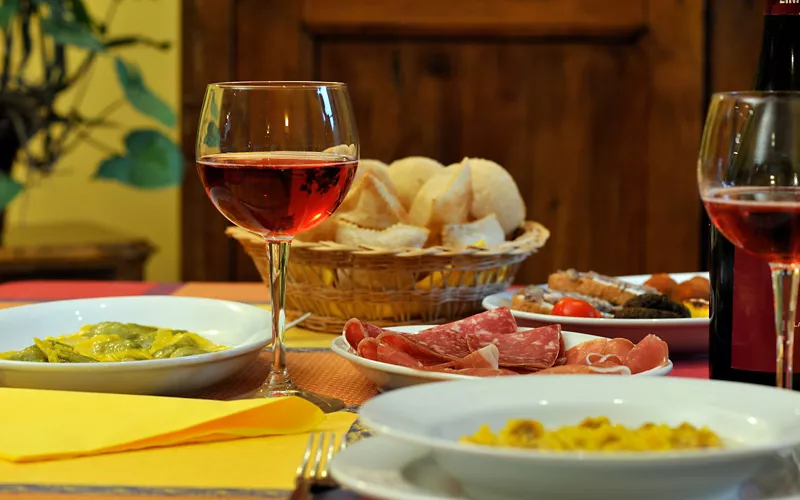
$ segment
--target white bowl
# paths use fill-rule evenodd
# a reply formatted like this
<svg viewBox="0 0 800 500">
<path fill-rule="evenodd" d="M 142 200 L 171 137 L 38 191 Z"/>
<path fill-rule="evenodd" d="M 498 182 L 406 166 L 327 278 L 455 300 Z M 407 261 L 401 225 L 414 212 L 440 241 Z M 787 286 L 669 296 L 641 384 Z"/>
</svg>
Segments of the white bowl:
<svg viewBox="0 0 800 500">
<path fill-rule="evenodd" d="M 86 299 L 48 302 L 0 310 L 0 352 L 22 349 L 33 344 L 33 339 L 75 333 L 84 325 L 107 321 L 126 322 L 191 331 L 230 348 L 220 352 L 177 358 L 124 362 L 92 363 L 42 363 L 0 360 L 0 386 L 22 388 L 160 395 L 188 393 L 210 386 L 237 372 L 257 357 L 262 348 L 271 341 L 271 314 L 267 311 L 247 304 L 213 299 L 165 296 L 136 296 Z"/>
<path fill-rule="evenodd" d="M 536 491 L 543 498 L 686 499 L 731 494 L 777 453 L 800 445 L 800 395 L 794 392 L 756 385 L 674 378 L 611 377 L 556 375 L 548 377 L 505 377 L 418 386 L 382 394 L 367 402 L 359 411 L 362 423 L 377 433 L 428 447 L 439 466 L 460 481 L 470 498 L 526 498 L 525 491 Z M 685 421 L 698 426 L 708 426 L 728 443 L 725 449 L 671 452 L 601 454 L 586 452 L 549 452 L 459 444 L 458 437 L 473 434 L 484 422 L 497 431 L 510 418 L 535 418 L 548 428 L 575 423 L 588 416 L 605 416 L 623 425 L 639 425 L 647 421 L 676 425 Z"/>
<path fill-rule="evenodd" d="M 331 341 L 331 350 L 336 354 L 350 361 L 358 371 L 367 378 L 381 390 L 388 390 L 437 381 L 458 380 L 468 380 L 476 377 L 451 373 L 429 372 L 371 360 L 362 357 L 353 352 L 343 335 Z M 566 350 L 585 341 L 598 338 L 598 337 L 574 332 L 562 331 Z M 665 376 L 670 373 L 673 367 L 672 360 L 666 365 L 633 376 Z M 404 333 L 416 333 L 430 327 L 430 325 L 420 326 L 393 327 L 388 329 Z"/>
<path fill-rule="evenodd" d="M 672 352 L 691 353 L 706 352 L 708 347 L 710 318 L 655 319 L 576 318 L 512 310 L 512 314 L 517 320 L 520 326 L 537 327 L 558 323 L 571 330 L 609 338 L 626 338 L 636 343 L 649 334 L 655 334 L 668 343 Z M 509 290 L 485 297 L 481 305 L 487 310 L 503 307 L 511 307 L 512 299 L 518 290 Z M 697 276 L 709 277 L 708 273 L 674 273 L 669 275 L 677 281 L 681 282 Z M 619 279 L 640 285 L 649 279 L 652 275 L 621 276 Z"/>
</svg>

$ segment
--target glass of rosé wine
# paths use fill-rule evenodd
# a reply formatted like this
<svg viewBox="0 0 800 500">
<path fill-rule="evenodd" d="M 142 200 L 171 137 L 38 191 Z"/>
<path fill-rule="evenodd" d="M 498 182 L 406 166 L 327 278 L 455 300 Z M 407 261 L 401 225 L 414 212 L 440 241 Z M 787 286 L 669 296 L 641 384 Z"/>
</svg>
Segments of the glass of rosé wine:
<svg viewBox="0 0 800 500">
<path fill-rule="evenodd" d="M 697 170 L 700 195 L 708 215 L 721 234 L 735 246 L 765 262 L 771 272 L 776 338 L 776 385 L 781 388 L 792 389 L 794 332 L 800 277 L 800 92 L 733 92 L 715 94 L 711 99 L 702 140 Z"/>
<path fill-rule="evenodd" d="M 344 407 L 340 401 L 299 389 L 292 380 L 287 370 L 285 348 L 285 282 L 291 242 L 295 235 L 314 228 L 330 217 L 343 201 L 353 181 L 359 158 L 358 134 L 347 87 L 342 83 L 312 82 L 233 82 L 208 85 L 199 121 L 196 155 L 198 173 L 207 194 L 217 209 L 231 222 L 264 238 L 268 257 L 272 315 L 272 344 L 273 360 L 269 376 L 253 397 L 299 396 L 314 403 L 326 412 L 335 411 Z"/>
</svg>

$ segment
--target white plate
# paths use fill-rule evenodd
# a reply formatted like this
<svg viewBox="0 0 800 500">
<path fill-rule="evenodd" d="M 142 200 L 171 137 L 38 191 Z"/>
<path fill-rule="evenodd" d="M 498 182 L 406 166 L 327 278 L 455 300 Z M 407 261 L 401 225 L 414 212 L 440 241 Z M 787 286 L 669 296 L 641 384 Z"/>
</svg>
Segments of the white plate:
<svg viewBox="0 0 800 500">
<path fill-rule="evenodd" d="M 366 359 L 353 352 L 343 335 L 334 339 L 331 343 L 331 351 L 351 362 L 356 368 L 360 372 L 381 390 L 388 390 L 437 381 L 456 380 L 468 380 L 476 377 L 450 373 L 429 372 Z M 599 337 L 573 332 L 563 331 L 564 342 L 567 349 L 573 346 Z M 668 365 L 640 373 L 634 376 L 667 376 L 674 366 L 670 360 Z M 389 330 L 405 333 L 416 333 L 432 326 L 408 326 L 404 327 L 393 327 Z"/>
<path fill-rule="evenodd" d="M 570 330 L 611 338 L 619 337 L 628 339 L 635 343 L 651 333 L 658 336 L 668 343 L 671 351 L 685 353 L 706 352 L 708 348 L 710 319 L 706 318 L 662 319 L 574 318 L 511 310 L 520 325 L 535 327 L 558 323 Z M 487 296 L 482 303 L 483 307 L 488 310 L 500 307 L 511 307 L 512 298 L 516 291 L 515 289 Z M 674 273 L 669 275 L 679 283 L 697 276 L 709 277 L 708 273 Z M 619 276 L 618 278 L 640 286 L 653 275 Z"/>
<path fill-rule="evenodd" d="M 219 352 L 179 358 L 111 363 L 40 363 L 0 360 L 0 385 L 5 387 L 160 395 L 192 392 L 214 384 L 233 374 L 255 359 L 262 348 L 271 341 L 271 316 L 269 312 L 254 306 L 235 302 L 210 299 L 167 296 L 138 296 L 55 301 L 0 310 L 0 352 L 22 349 L 33 344 L 33 339 L 75 333 L 84 325 L 107 321 L 126 322 L 191 331 L 231 349 Z"/>
<path fill-rule="evenodd" d="M 385 500 L 467 500 L 458 481 L 438 466 L 426 447 L 381 436 L 363 440 L 350 446 L 334 457 L 331 467 L 332 476 L 346 488 L 368 497 Z M 762 470 L 739 491 L 728 497 L 732 500 L 773 500 L 795 498 L 800 494 L 800 471 L 792 458 L 775 455 Z M 550 498 L 537 496 L 534 490 L 525 497 L 534 500 L 551 500 Z"/>
<path fill-rule="evenodd" d="M 367 402 L 360 410 L 360 421 L 373 432 L 429 448 L 436 463 L 459 481 L 471 498 L 524 498 L 526 492 L 535 491 L 546 498 L 597 498 L 598 491 L 615 500 L 652 499 L 681 499 L 731 494 L 777 453 L 789 451 L 800 445 L 800 396 L 795 392 L 757 385 L 667 377 L 656 378 L 553 375 L 549 377 L 505 377 L 418 386 L 382 394 Z M 678 452 L 618 453 L 541 452 L 527 449 L 496 448 L 458 443 L 458 437 L 474 433 L 483 423 L 497 430 L 510 418 L 537 418 L 548 428 L 576 423 L 586 416 L 602 416 L 624 425 L 637 426 L 647 421 L 676 425 L 685 421 L 698 426 L 709 426 L 729 444 L 725 449 Z"/>
</svg>

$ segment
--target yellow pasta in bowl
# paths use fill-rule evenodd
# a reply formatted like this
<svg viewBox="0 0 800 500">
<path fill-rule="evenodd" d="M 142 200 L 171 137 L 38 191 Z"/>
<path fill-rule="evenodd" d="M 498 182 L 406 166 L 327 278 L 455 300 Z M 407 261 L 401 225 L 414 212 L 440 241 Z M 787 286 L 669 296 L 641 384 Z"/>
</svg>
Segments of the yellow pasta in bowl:
<svg viewBox="0 0 800 500">
<path fill-rule="evenodd" d="M 590 417 L 575 425 L 566 425 L 553 430 L 547 430 L 539 421 L 524 419 L 511 419 L 498 433 L 494 433 L 488 425 L 481 426 L 475 434 L 461 438 L 459 442 L 485 446 L 521 448 L 545 451 L 631 452 L 648 452 L 692 450 L 722 447 L 722 441 L 714 432 L 705 427 L 699 428 L 685 422 L 675 427 L 663 424 L 646 423 L 636 428 L 613 423 L 606 417 Z"/>
</svg>

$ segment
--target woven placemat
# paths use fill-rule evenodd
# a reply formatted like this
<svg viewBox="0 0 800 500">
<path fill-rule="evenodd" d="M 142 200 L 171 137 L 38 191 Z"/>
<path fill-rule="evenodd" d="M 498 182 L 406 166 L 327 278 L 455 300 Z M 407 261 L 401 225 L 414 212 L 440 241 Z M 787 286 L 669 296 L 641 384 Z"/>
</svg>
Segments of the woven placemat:
<svg viewBox="0 0 800 500">
<path fill-rule="evenodd" d="M 359 405 L 377 393 L 377 389 L 346 360 L 328 351 L 307 351 L 299 350 L 294 352 L 290 350 L 287 354 L 287 363 L 290 374 L 297 385 L 303 389 L 340 399 L 348 406 Z M 269 371 L 271 362 L 271 353 L 260 354 L 258 359 L 243 370 L 219 384 L 192 396 L 205 399 L 218 399 L 223 400 L 234 399 L 256 390 L 264 381 Z"/>
</svg>

